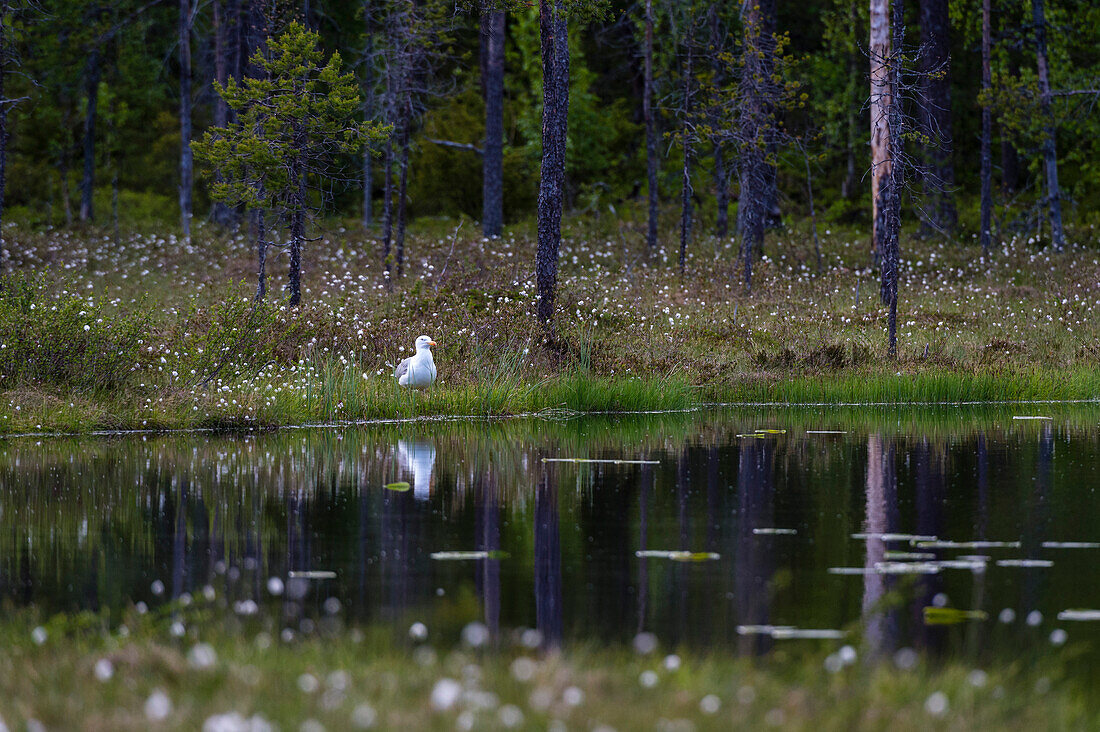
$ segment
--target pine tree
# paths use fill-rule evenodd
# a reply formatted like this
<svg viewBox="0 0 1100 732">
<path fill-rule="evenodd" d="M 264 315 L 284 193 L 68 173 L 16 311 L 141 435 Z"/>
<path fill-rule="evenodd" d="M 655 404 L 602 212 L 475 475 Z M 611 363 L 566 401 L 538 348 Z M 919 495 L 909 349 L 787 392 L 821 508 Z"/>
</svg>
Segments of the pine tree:
<svg viewBox="0 0 1100 732">
<path fill-rule="evenodd" d="M 317 35 L 294 21 L 281 35 L 268 41 L 268 55 L 254 54 L 252 63 L 264 72 L 263 78 L 245 78 L 242 84 L 231 78 L 225 86 L 215 84 L 216 89 L 236 115 L 236 120 L 222 128 L 212 128 L 194 148 L 195 155 L 222 177 L 212 181 L 211 195 L 214 200 L 282 214 L 288 223 L 290 259 L 288 280 L 289 304 L 295 307 L 300 301 L 301 250 L 305 239 L 305 215 L 312 209 L 306 186 L 310 176 L 329 176 L 331 163 L 339 156 L 356 154 L 369 140 L 378 139 L 385 131 L 373 123 L 353 121 L 361 105 L 354 74 L 341 72 L 341 59 L 337 52 L 325 63 Z"/>
</svg>

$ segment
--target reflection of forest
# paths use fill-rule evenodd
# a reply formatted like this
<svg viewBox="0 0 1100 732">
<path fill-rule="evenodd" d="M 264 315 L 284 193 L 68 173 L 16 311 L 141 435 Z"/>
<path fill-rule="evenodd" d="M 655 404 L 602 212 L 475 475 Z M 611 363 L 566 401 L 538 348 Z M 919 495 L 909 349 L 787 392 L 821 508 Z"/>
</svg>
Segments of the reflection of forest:
<svg viewBox="0 0 1100 732">
<path fill-rule="evenodd" d="M 875 567 L 895 545 L 849 538 L 853 532 L 906 532 L 958 539 L 1022 540 L 1022 556 L 1040 557 L 1044 539 L 1095 540 L 1100 509 L 1090 497 L 1099 484 L 1093 470 L 1100 440 L 1073 422 L 1018 423 L 986 419 L 954 430 L 934 420 L 926 433 L 905 434 L 888 429 L 833 435 L 806 434 L 806 430 L 839 427 L 807 416 L 799 429 L 777 417 L 734 412 L 605 420 L 484 423 L 284 432 L 252 437 L 174 437 L 6 442 L 0 450 L 0 599 L 47 610 L 118 609 L 140 600 L 152 604 L 211 587 L 230 612 L 272 609 L 288 627 L 308 626 L 332 608 L 331 595 L 351 622 L 424 620 L 447 628 L 481 620 L 494 640 L 511 627 L 537 627 L 548 646 L 579 636 L 627 643 L 637 631 L 653 631 L 666 643 L 706 647 L 717 643 L 753 655 L 774 645 L 765 635 L 737 635 L 737 626 L 851 627 L 862 618 L 863 638 L 884 655 L 905 644 L 937 650 L 982 642 L 980 627 L 961 633 L 922 624 L 923 607 L 933 604 L 1055 614 L 1061 607 L 1100 605 L 1096 592 L 1074 578 L 1092 555 L 1060 554 L 1055 568 L 986 576 L 954 571 L 919 578 L 841 577 L 826 574 L 829 566 Z M 683 562 L 634 555 L 640 549 L 717 553 L 715 561 Z M 542 463 L 543 457 L 654 459 L 658 464 Z M 465 561 L 433 561 L 436 552 L 481 551 L 492 555 Z M 764 425 L 788 430 L 765 438 L 737 437 Z M 798 529 L 794 536 L 757 532 L 777 526 Z"/>
</svg>

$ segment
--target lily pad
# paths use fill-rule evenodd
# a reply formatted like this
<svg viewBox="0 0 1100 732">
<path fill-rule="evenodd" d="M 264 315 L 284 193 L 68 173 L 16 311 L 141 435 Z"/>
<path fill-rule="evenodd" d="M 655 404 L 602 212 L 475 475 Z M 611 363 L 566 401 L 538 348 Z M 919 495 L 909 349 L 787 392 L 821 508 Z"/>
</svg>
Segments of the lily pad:
<svg viewBox="0 0 1100 732">
<path fill-rule="evenodd" d="M 398 492 L 405 492 L 410 490 L 412 488 L 408 482 L 397 482 L 395 483 L 386 484 L 385 489 L 388 490 Z"/>
<path fill-rule="evenodd" d="M 924 623 L 928 625 L 948 625 L 961 623 L 974 620 L 983 621 L 988 619 L 988 614 L 980 610 L 966 610 L 955 608 L 927 606 L 923 608 Z"/>
<path fill-rule="evenodd" d="M 508 552 L 501 550 L 482 551 L 446 551 L 434 552 L 429 555 L 432 560 L 449 561 L 478 560 L 489 559 L 497 560 L 511 558 Z"/>
<path fill-rule="evenodd" d="M 1059 620 L 1078 621 L 1100 621 L 1100 610 L 1096 609 L 1068 609 L 1060 612 L 1057 616 Z"/>
<path fill-rule="evenodd" d="M 665 558 L 673 561 L 688 562 L 693 562 L 712 561 L 720 558 L 720 554 L 711 552 L 701 552 L 657 550 L 640 550 L 635 552 L 635 556 L 639 558 Z"/>
</svg>

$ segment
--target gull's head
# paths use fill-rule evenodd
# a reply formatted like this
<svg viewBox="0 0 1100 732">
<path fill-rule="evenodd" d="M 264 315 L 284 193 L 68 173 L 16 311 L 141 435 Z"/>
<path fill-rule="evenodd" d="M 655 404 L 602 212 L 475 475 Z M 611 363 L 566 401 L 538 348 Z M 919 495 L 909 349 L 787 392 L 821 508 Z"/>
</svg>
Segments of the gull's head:
<svg viewBox="0 0 1100 732">
<path fill-rule="evenodd" d="M 415 339 L 415 347 L 417 351 L 424 349 L 429 349 L 432 347 L 438 345 L 429 336 L 421 335 Z"/>
</svg>

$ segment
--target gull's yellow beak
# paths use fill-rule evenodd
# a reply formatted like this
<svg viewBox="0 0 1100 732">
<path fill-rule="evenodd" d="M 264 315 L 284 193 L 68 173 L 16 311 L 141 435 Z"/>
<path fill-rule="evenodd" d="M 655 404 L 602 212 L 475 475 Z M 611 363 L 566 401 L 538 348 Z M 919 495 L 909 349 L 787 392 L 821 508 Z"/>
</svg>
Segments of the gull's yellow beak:
<svg viewBox="0 0 1100 732">
<path fill-rule="evenodd" d="M 428 345 L 433 347 L 437 345 L 438 344 L 434 341 L 429 341 Z"/>
</svg>

